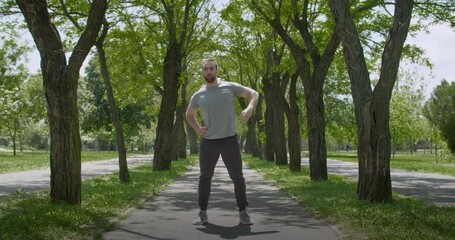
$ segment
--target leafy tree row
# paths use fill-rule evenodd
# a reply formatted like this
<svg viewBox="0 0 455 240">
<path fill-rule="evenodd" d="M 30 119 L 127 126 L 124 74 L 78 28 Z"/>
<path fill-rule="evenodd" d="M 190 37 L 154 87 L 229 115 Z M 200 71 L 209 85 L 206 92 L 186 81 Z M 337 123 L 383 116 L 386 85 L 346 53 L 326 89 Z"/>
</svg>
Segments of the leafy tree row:
<svg viewBox="0 0 455 240">
<path fill-rule="evenodd" d="M 80 203 L 80 149 L 79 115 L 83 117 L 82 127 L 88 131 L 107 127 L 115 129 L 118 149 L 121 181 L 128 182 L 125 145 L 125 128 L 129 137 L 145 129 L 138 126 L 155 126 L 153 170 L 170 170 L 172 161 L 185 156 L 187 138 L 192 152 L 197 151 L 197 139 L 194 132 L 184 126 L 183 115 L 189 92 L 194 92 L 202 83 L 198 74 L 200 59 L 211 55 L 219 59 L 223 79 L 245 83 L 261 92 L 261 101 L 255 114 L 244 128 L 245 150 L 279 164 L 288 164 L 288 150 L 290 171 L 300 171 L 301 135 L 308 137 L 311 177 L 314 181 L 327 179 L 327 135 L 355 143 L 358 149 L 359 169 L 358 198 L 381 202 L 391 201 L 390 161 L 392 143 L 404 142 L 401 131 L 411 119 L 404 119 L 397 127 L 390 124 L 390 116 L 401 116 L 389 110 L 392 104 L 405 111 L 405 106 L 398 106 L 409 93 L 393 102 L 392 98 L 401 58 L 422 60 L 422 52 L 417 47 L 405 44 L 406 36 L 433 23 L 453 22 L 453 1 L 426 1 L 398 0 L 393 3 L 382 1 L 336 1 L 324 2 L 303 0 L 279 1 L 230 1 L 225 9 L 217 11 L 210 1 L 201 0 L 191 1 L 114 1 L 96 0 L 92 2 L 56 1 L 7 1 L 1 5 L 3 14 L 21 13 L 40 53 L 51 141 L 51 196 L 55 202 Z M 104 114 L 87 111 L 80 114 L 77 104 L 80 67 L 94 45 L 104 85 L 102 90 L 92 65 L 88 68 L 87 86 L 91 88 L 96 109 Z M 127 116 L 127 109 L 133 106 L 139 107 L 133 113 L 148 119 L 131 123 Z M 111 118 L 96 119 L 109 112 Z M 72 52 L 67 61 L 65 52 Z M 62 29 L 64 40 L 57 29 Z M 100 97 L 105 90 L 107 98 Z M 414 141 L 417 136 L 405 140 Z"/>
</svg>

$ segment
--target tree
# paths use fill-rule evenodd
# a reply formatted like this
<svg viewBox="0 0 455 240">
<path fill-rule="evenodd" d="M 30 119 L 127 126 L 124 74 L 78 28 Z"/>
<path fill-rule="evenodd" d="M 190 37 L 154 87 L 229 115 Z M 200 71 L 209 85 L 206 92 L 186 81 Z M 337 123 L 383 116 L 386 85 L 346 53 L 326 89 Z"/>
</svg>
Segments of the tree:
<svg viewBox="0 0 455 240">
<path fill-rule="evenodd" d="M 324 102 L 326 106 L 326 133 L 328 145 L 328 148 L 339 149 L 341 145 L 345 149 L 346 145 L 354 146 L 357 138 L 354 111 L 354 107 L 349 86 L 349 78 L 346 71 L 346 66 L 343 59 L 342 54 L 337 54 L 334 59 L 329 70 L 324 87 Z"/>
<path fill-rule="evenodd" d="M 106 37 L 108 33 L 109 25 L 105 19 L 103 25 L 102 33 L 95 43 L 101 68 L 101 71 L 103 78 L 109 106 L 110 115 L 115 128 L 117 146 L 117 150 L 119 155 L 119 178 L 121 182 L 126 183 L 129 181 L 129 174 L 127 165 L 125 141 L 124 134 L 120 112 L 114 97 L 114 92 L 112 87 L 111 80 L 108 68 L 106 56 L 106 52 L 104 46 Z"/>
<path fill-rule="evenodd" d="M 438 128 L 441 134 L 441 137 L 446 141 L 451 153 L 455 153 L 455 82 L 449 83 L 444 79 L 434 90 L 431 95 L 430 99 L 425 103 L 424 112 L 425 116 L 429 121 L 430 123 Z"/>
<path fill-rule="evenodd" d="M 46 120 L 46 101 L 44 91 L 42 76 L 38 74 L 34 74 L 27 79 L 24 89 L 23 96 L 23 101 L 26 107 L 25 113 L 26 119 L 26 123 L 24 133 L 25 137 L 24 141 L 28 143 L 30 147 L 41 149 L 47 149 L 48 145 L 49 127 Z"/>
<path fill-rule="evenodd" d="M 265 118 L 267 142 L 267 146 L 271 148 L 265 158 L 270 161 L 274 161 L 278 165 L 288 165 L 285 130 L 285 110 L 286 102 L 284 97 L 290 80 L 290 74 L 287 72 L 283 74 L 286 70 L 281 70 L 280 66 L 285 52 L 285 48 L 283 44 L 278 44 L 270 49 L 267 49 L 264 53 L 266 61 L 266 68 L 262 80 L 264 95 L 266 105 Z M 277 38 L 276 34 L 272 33 L 271 32 L 272 38 Z"/>
<path fill-rule="evenodd" d="M 16 1 L 27 23 L 28 28 L 34 40 L 41 57 L 41 67 L 48 109 L 51 143 L 50 159 L 51 163 L 51 198 L 54 203 L 60 203 L 81 204 L 81 146 L 77 102 L 77 89 L 80 69 L 91 48 L 95 42 L 102 23 L 107 6 L 107 0 L 94 0 L 88 7 L 88 15 L 86 25 L 79 39 L 74 47 L 68 62 L 65 55 L 64 46 L 59 33 L 51 20 L 45 0 L 18 0 Z"/>
<path fill-rule="evenodd" d="M 24 94 L 23 84 L 25 80 L 18 76 L 10 76 L 6 77 L 2 76 L 5 82 L 12 82 L 6 86 L 0 86 L 0 95 L 2 96 L 0 99 L 0 108 L 1 112 L 0 117 L 0 123 L 2 127 L 4 132 L 6 132 L 11 139 L 13 144 L 13 155 L 16 156 L 18 135 L 20 135 L 25 127 L 26 122 L 26 104 Z"/>
<path fill-rule="evenodd" d="M 22 132 L 26 124 L 27 118 L 27 105 L 30 103 L 26 101 L 25 88 L 25 84 L 27 81 L 27 71 L 25 66 L 21 63 L 21 59 L 27 51 L 27 48 L 19 46 L 17 43 L 17 32 L 13 29 L 8 29 L 9 33 L 8 36 L 1 36 L 2 41 L 0 47 L 0 129 L 8 133 L 13 143 L 13 154 L 16 155 L 18 134 Z"/>
<path fill-rule="evenodd" d="M 280 37 L 290 50 L 296 64 L 304 87 L 307 113 L 307 123 L 310 158 L 310 175 L 312 180 L 327 180 L 327 154 L 325 134 L 325 108 L 323 98 L 323 90 L 324 82 L 330 66 L 340 42 L 338 35 L 333 32 L 327 33 L 327 28 L 321 27 L 313 28 L 317 21 L 321 26 L 330 27 L 330 21 L 318 22 L 321 18 L 325 19 L 328 13 L 322 4 L 315 3 L 313 7 L 319 11 L 311 12 L 312 6 L 309 1 L 304 1 L 292 0 L 289 5 L 284 2 L 264 1 L 251 1 L 251 8 L 268 23 Z M 292 23 L 295 31 L 289 31 L 287 26 Z"/>
<path fill-rule="evenodd" d="M 105 90 L 107 94 L 108 105 L 108 109 L 110 113 L 110 120 L 113 122 L 114 126 L 117 144 L 117 149 L 119 156 L 119 180 L 124 183 L 129 181 L 129 177 L 126 158 L 126 152 L 125 143 L 121 119 L 119 114 L 119 110 L 115 101 L 110 76 L 108 69 L 104 45 L 110 26 L 106 15 L 103 24 L 102 32 L 99 36 L 95 44 L 98 55 L 98 59 L 101 67 L 101 71 L 105 86 Z M 52 10 L 56 22 L 60 25 L 65 27 L 67 36 L 73 36 L 75 32 L 82 32 L 83 28 L 77 19 L 83 19 L 85 14 L 83 9 L 87 7 L 85 2 L 77 2 L 49 1 L 49 6 Z M 115 9 L 117 7 L 112 4 L 111 3 L 111 8 Z"/>
<path fill-rule="evenodd" d="M 297 92 L 297 81 L 299 77 L 298 71 L 296 72 L 290 76 L 289 103 L 286 102 L 286 107 L 285 111 L 287 116 L 288 122 L 288 146 L 290 153 L 290 171 L 301 171 L 301 139 L 299 117 L 299 111 Z"/>
<path fill-rule="evenodd" d="M 399 78 L 394 88 L 393 95 L 390 104 L 390 120 L 391 140 L 394 146 L 400 145 L 408 148 L 412 154 L 414 150 L 414 143 L 425 137 L 426 122 L 423 117 L 422 112 L 424 97 L 422 89 L 413 89 L 417 85 L 415 78 L 408 73 L 399 74 Z"/>
<path fill-rule="evenodd" d="M 344 56 L 351 84 L 351 91 L 355 107 L 358 141 L 359 173 L 357 192 L 358 198 L 376 202 L 389 202 L 392 198 L 390 171 L 390 149 L 389 106 L 393 88 L 397 75 L 400 60 L 403 50 L 403 46 L 409 30 L 413 6 L 413 0 L 396 0 L 392 24 L 383 53 L 379 79 L 373 91 L 371 84 L 369 72 L 357 29 L 351 13 L 349 0 L 330 0 L 330 7 L 335 20 L 336 32 L 340 38 L 342 43 Z"/>
<path fill-rule="evenodd" d="M 103 81 L 97 61 L 93 58 L 85 70 L 86 75 L 83 79 L 80 90 L 80 98 L 81 102 L 80 113 L 82 121 L 81 122 L 81 128 L 85 133 L 102 137 L 101 139 L 106 140 L 103 136 L 108 136 L 110 140 L 112 135 L 114 135 L 114 128 L 110 113 L 109 104 L 106 94 L 105 85 Z M 119 109 L 119 113 L 122 117 L 122 126 L 125 130 L 125 135 L 131 137 L 136 136 L 140 133 L 142 128 L 150 128 L 150 117 L 143 113 L 146 108 L 144 103 L 137 101 L 139 102 L 125 104 L 121 103 L 123 107 Z"/>
<path fill-rule="evenodd" d="M 263 96 L 261 89 L 260 79 L 264 76 L 263 66 L 262 62 L 264 61 L 263 52 L 262 48 L 266 48 L 264 43 L 257 36 L 261 34 L 263 27 L 259 25 L 253 20 L 242 18 L 244 5 L 231 1 L 229 5 L 221 11 L 221 17 L 224 23 L 230 27 L 222 29 L 220 37 L 224 41 L 219 45 L 223 45 L 223 56 L 219 59 L 219 63 L 223 62 L 223 67 L 219 73 L 224 78 L 230 81 L 236 81 L 243 85 L 249 86 L 261 94 L 255 111 L 248 121 L 245 129 L 243 124 L 238 125 L 238 131 L 245 143 L 243 150 L 247 153 L 249 153 L 256 157 L 264 158 L 263 150 L 268 149 L 261 146 L 265 143 L 259 139 L 260 132 L 259 124 L 262 118 L 262 106 Z M 238 102 L 243 110 L 248 104 L 245 99 L 239 97 Z M 267 144 L 271 141 L 267 141 Z"/>
<path fill-rule="evenodd" d="M 295 67 L 290 60 L 288 50 L 270 26 L 259 18 L 244 16 L 252 16 L 252 12 L 249 11 L 245 2 L 237 1 L 231 1 L 227 8 L 222 11 L 222 18 L 229 23 L 229 28 L 222 33 L 227 44 L 228 58 L 232 63 L 228 72 L 229 76 L 243 84 L 248 81 L 249 85 L 261 92 L 266 106 L 264 121 L 262 121 L 262 111 L 261 104 L 258 104 L 255 115 L 249 120 L 246 140 L 245 151 L 253 150 L 253 154 L 259 155 L 259 143 L 264 145 L 263 149 L 265 160 L 274 162 L 278 165 L 288 164 L 288 158 L 286 142 L 286 129 L 285 114 L 290 119 L 296 112 L 289 109 L 295 105 L 287 103 L 286 95 L 290 79 L 290 72 L 295 71 Z M 289 126 L 297 136 L 297 141 L 291 141 L 293 134 L 288 136 L 288 143 L 297 142 L 297 144 L 291 144 L 289 149 L 291 162 L 299 162 L 290 165 L 291 169 L 296 171 L 300 170 L 300 161 L 300 131 L 294 131 L 301 126 Z M 259 142 L 256 132 L 256 124 L 261 134 L 264 129 L 266 138 L 265 143 Z M 239 100 L 242 108 L 246 106 L 245 101 Z M 298 124 L 298 120 L 292 123 Z"/>
<path fill-rule="evenodd" d="M 161 1 L 160 8 L 164 10 L 160 15 L 165 24 L 168 42 L 167 41 L 166 51 L 163 63 L 163 81 L 162 96 L 158 118 L 153 164 L 153 170 L 169 170 L 171 167 L 172 156 L 176 156 L 173 142 L 175 129 L 174 120 L 175 112 L 177 107 L 178 95 L 181 84 L 183 82 L 186 65 L 184 61 L 192 50 L 201 43 L 195 41 L 200 41 L 197 36 L 197 31 L 201 29 L 199 24 L 207 25 L 208 19 L 204 19 L 205 22 L 199 22 L 199 15 L 201 11 L 208 2 L 205 0 L 194 1 L 186 0 L 177 2 L 171 1 Z M 183 119 L 179 118 L 181 126 L 183 124 Z M 183 115 L 183 110 L 178 112 Z"/>
</svg>

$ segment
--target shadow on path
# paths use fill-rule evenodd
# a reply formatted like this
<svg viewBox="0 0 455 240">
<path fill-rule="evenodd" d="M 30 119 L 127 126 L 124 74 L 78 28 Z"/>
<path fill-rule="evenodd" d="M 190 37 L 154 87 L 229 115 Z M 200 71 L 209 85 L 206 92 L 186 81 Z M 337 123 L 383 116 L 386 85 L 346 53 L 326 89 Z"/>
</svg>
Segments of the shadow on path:
<svg viewBox="0 0 455 240">
<path fill-rule="evenodd" d="M 198 228 L 196 229 L 206 234 L 214 235 L 218 235 L 220 238 L 227 239 L 235 239 L 242 236 L 258 235 L 279 233 L 278 232 L 280 231 L 264 231 L 252 232 L 251 227 L 252 226 L 246 225 L 238 225 L 230 227 L 226 227 L 209 223 L 205 225 L 203 225 L 203 228 Z"/>
</svg>

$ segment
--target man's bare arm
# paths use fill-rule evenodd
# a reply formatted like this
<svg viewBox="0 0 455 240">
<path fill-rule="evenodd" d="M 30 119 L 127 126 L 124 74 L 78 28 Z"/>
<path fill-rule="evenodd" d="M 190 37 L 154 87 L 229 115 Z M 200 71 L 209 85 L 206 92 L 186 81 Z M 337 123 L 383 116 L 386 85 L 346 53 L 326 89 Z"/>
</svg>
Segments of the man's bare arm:
<svg viewBox="0 0 455 240">
<path fill-rule="evenodd" d="M 243 122 L 247 122 L 248 120 L 251 116 L 254 110 L 258 103 L 259 99 L 259 93 L 253 89 L 249 88 L 250 87 L 245 87 L 246 89 L 241 95 L 241 97 L 249 98 L 250 100 L 248 106 L 244 109 L 240 115 L 240 120 Z"/>
<path fill-rule="evenodd" d="M 208 130 L 208 128 L 206 127 L 201 127 L 198 122 L 196 118 L 197 110 L 197 108 L 193 108 L 190 106 L 188 106 L 186 113 L 186 118 L 189 125 L 194 129 L 196 133 L 203 136 L 204 135 L 205 135 Z"/>
</svg>

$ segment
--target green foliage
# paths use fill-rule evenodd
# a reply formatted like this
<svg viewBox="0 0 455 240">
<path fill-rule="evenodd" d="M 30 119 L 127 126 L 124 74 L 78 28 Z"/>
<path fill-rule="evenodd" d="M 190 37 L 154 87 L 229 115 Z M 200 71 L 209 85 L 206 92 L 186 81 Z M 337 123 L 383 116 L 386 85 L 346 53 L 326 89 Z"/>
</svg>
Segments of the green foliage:
<svg viewBox="0 0 455 240">
<path fill-rule="evenodd" d="M 334 139 L 338 143 L 356 143 L 357 131 L 355 124 L 354 111 L 354 107 L 351 99 L 347 97 L 342 99 L 335 97 L 325 96 L 326 116 L 326 133 L 329 138 Z"/>
<path fill-rule="evenodd" d="M 16 69 L 10 71 L 8 70 L 3 72 L 3 76 L 0 76 L 2 80 L 0 83 L 0 131 L 11 138 L 14 144 L 13 147 L 16 148 L 16 142 L 19 136 L 23 135 L 29 126 L 40 120 L 44 116 L 45 104 L 43 104 L 44 96 L 41 86 L 36 85 L 36 78 L 29 81 L 25 70 L 23 69 L 16 73 Z M 29 95 L 31 94 L 38 94 L 36 95 Z"/>
<path fill-rule="evenodd" d="M 336 145 L 343 144 L 353 144 L 357 143 L 357 129 L 355 119 L 355 111 L 352 99 L 349 78 L 347 74 L 344 60 L 342 54 L 337 54 L 331 65 L 324 86 L 324 95 L 326 130 L 328 145 L 330 148 L 330 142 L 334 142 Z"/>
<path fill-rule="evenodd" d="M 89 66 L 85 69 L 86 75 L 83 80 L 82 84 L 87 92 L 86 94 L 80 94 L 83 99 L 83 108 L 80 108 L 82 118 L 81 125 L 81 129 L 86 133 L 95 132 L 100 130 L 104 130 L 108 132 L 113 131 L 112 121 L 109 110 L 109 106 L 105 92 L 104 81 L 103 83 L 102 77 L 97 68 L 97 65 L 94 60 L 89 62 Z"/>
<path fill-rule="evenodd" d="M 82 205 L 78 206 L 62 204 L 58 205 L 52 204 L 48 193 L 30 194 L 19 192 L 10 198 L 0 201 L 0 239 L 41 239 L 45 240 L 58 239 L 98 239 L 102 236 L 102 232 L 111 228 L 117 219 L 124 217 L 128 209 L 134 207 L 139 207 L 144 203 L 140 200 L 146 197 L 151 197 L 160 191 L 173 179 L 185 173 L 188 167 L 194 165 L 197 157 L 193 156 L 173 163 L 172 171 L 152 171 L 149 165 L 141 166 L 130 170 L 130 184 L 125 184 L 118 182 L 118 174 L 107 175 L 84 181 L 82 187 Z"/>
<path fill-rule="evenodd" d="M 25 102 L 27 115 L 33 122 L 37 122 L 47 118 L 46 111 L 47 107 L 47 103 L 45 97 L 42 76 L 39 74 L 30 76 L 25 84 L 24 88 L 23 99 L 21 100 Z"/>
<path fill-rule="evenodd" d="M 431 95 L 431 98 L 425 103 L 425 107 L 424 111 L 425 117 L 429 120 L 431 124 L 437 126 L 440 132 L 442 137 L 447 143 L 448 147 L 452 153 L 455 153 L 455 88 L 455 83 L 449 83 L 445 80 L 443 80 L 440 85 L 436 87 Z"/>
<path fill-rule="evenodd" d="M 453 14 L 455 11 L 455 1 L 451 0 L 421 0 L 415 2 L 415 9 L 414 11 L 417 16 L 419 16 L 419 23 L 425 26 L 429 24 L 433 24 L 448 23 L 453 27 L 455 27 L 455 15 Z"/>
<path fill-rule="evenodd" d="M 303 169 L 302 173 L 289 172 L 286 166 L 277 166 L 272 163 L 249 157 L 244 157 L 249 166 L 258 170 L 265 178 L 277 181 L 278 186 L 291 195 L 315 215 L 328 221 L 333 222 L 342 227 L 343 238 L 350 239 L 449 239 L 455 238 L 455 223 L 453 219 L 455 208 L 451 207 L 440 207 L 427 204 L 419 200 L 408 198 L 395 193 L 393 204 L 380 204 L 357 200 L 356 193 L 356 184 L 353 180 L 337 176 L 329 176 L 329 181 L 311 181 L 308 169 Z"/>
<path fill-rule="evenodd" d="M 69 49 L 73 49 L 79 39 L 80 35 L 86 27 L 87 23 L 87 17 L 91 7 L 91 2 L 85 1 L 69 0 L 65 1 L 51 0 L 47 1 L 49 11 L 52 13 L 51 16 L 53 22 L 65 38 L 62 39 L 63 44 L 65 50 L 70 51 Z"/>
<path fill-rule="evenodd" d="M 401 148 L 414 150 L 414 145 L 418 140 L 430 138 L 430 133 L 427 131 L 428 125 L 423 116 L 422 112 L 422 108 L 424 101 L 423 89 L 421 85 L 416 90 L 416 86 L 419 86 L 419 80 L 414 77 L 411 73 L 404 73 L 400 75 L 398 80 L 394 87 L 394 92 L 390 104 L 390 128 L 392 139 L 392 143 L 395 147 L 399 145 L 403 147 Z"/>
<path fill-rule="evenodd" d="M 12 140 L 14 151 L 16 151 L 16 146 L 18 141 L 27 131 L 34 124 L 44 117 L 45 109 L 44 93 L 42 84 L 39 86 L 40 78 L 36 76 L 30 76 L 25 65 L 26 55 L 31 49 L 24 45 L 20 39 L 17 27 L 18 23 L 16 18 L 11 18 L 0 24 L 0 114 L 0 134 L 7 135 Z M 5 7 L 1 4 L 0 8 Z M 9 4 L 8 2 L 3 4 Z"/>
<path fill-rule="evenodd" d="M 112 140 L 114 135 L 114 129 L 107 99 L 104 83 L 94 58 L 86 69 L 86 76 L 81 83 L 82 87 L 80 93 L 83 105 L 80 109 L 82 118 L 81 125 L 81 129 L 87 134 L 94 136 L 100 140 Z M 146 107 L 144 102 L 122 104 L 122 101 L 117 100 L 117 104 L 121 106 L 120 111 L 125 135 L 130 138 L 138 135 L 142 128 L 150 128 L 152 117 L 145 114 Z"/>
</svg>

